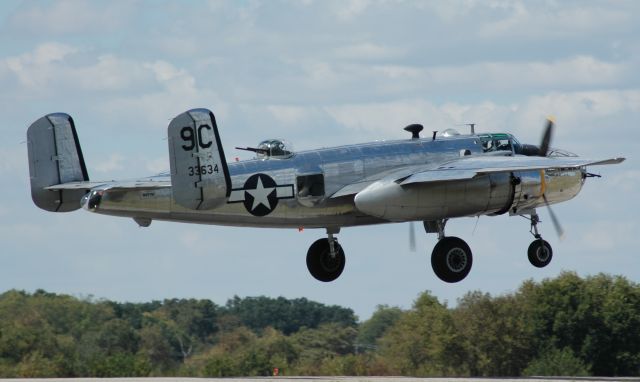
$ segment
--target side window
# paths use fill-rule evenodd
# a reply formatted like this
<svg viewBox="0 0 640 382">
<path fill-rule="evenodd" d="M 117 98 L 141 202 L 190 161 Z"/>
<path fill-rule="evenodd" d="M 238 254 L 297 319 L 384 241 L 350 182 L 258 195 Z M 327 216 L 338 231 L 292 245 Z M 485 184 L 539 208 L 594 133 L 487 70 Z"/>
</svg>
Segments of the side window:
<svg viewBox="0 0 640 382">
<path fill-rule="evenodd" d="M 481 138 L 481 144 L 484 152 L 507 151 L 511 151 L 511 147 L 512 145 L 511 141 L 507 138 L 499 138 L 487 137 L 485 138 Z"/>
<path fill-rule="evenodd" d="M 324 187 L 324 179 L 323 174 L 313 174 L 311 175 L 297 176 L 297 186 L 298 198 L 304 198 L 323 197 L 325 192 Z"/>
</svg>

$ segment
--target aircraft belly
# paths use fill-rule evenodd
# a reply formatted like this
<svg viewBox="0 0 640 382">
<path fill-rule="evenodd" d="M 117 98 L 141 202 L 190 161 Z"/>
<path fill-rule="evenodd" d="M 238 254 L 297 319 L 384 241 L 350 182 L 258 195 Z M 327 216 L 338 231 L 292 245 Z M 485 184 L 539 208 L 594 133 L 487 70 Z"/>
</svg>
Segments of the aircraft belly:
<svg viewBox="0 0 640 382">
<path fill-rule="evenodd" d="M 236 226 L 266 227 L 305 227 L 309 228 L 333 226 L 352 226 L 368 224 L 384 223 L 384 221 L 363 214 L 356 211 L 351 200 L 337 201 L 333 200 L 320 208 L 306 207 L 301 205 L 294 199 L 283 200 L 268 216 L 255 216 L 249 213 L 242 203 L 229 203 L 211 210 L 193 210 L 185 208 L 177 204 L 172 200 L 170 188 L 158 190 L 137 190 L 133 191 L 115 190 L 105 190 L 99 206 L 94 212 L 112 216 L 139 218 L 146 218 L 155 220 L 176 221 L 206 224 L 212 224 Z"/>
</svg>

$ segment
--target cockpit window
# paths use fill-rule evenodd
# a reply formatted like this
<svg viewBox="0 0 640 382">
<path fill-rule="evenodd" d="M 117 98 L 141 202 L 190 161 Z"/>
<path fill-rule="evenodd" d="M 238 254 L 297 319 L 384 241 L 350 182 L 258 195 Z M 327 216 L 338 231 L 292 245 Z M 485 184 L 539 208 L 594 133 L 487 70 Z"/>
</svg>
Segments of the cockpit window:
<svg viewBox="0 0 640 382">
<path fill-rule="evenodd" d="M 577 155 L 568 151 L 560 149 L 555 148 L 551 148 L 548 153 L 547 156 L 552 157 L 577 157 Z"/>
<path fill-rule="evenodd" d="M 293 147 L 290 143 L 283 140 L 275 139 L 270 139 L 262 142 L 258 145 L 258 151 L 256 152 L 257 158 L 264 159 L 270 158 L 279 159 L 283 159 L 290 158 L 294 153 Z"/>
<path fill-rule="evenodd" d="M 479 136 L 482 146 L 484 152 L 513 151 L 512 145 L 518 147 L 519 143 L 513 136 L 509 134 L 485 134 Z"/>
</svg>

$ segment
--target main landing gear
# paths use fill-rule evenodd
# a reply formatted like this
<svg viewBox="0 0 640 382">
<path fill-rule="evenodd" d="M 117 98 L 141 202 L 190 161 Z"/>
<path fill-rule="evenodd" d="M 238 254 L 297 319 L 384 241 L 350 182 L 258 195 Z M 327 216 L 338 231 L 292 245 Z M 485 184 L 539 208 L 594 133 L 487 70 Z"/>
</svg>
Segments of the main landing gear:
<svg viewBox="0 0 640 382">
<path fill-rule="evenodd" d="M 315 241 L 308 250 L 306 261 L 308 269 L 312 276 L 316 279 L 323 282 L 331 282 L 338 278 L 344 270 L 346 260 L 344 252 L 334 235 L 339 233 L 339 229 L 327 229 L 328 238 Z"/>
<path fill-rule="evenodd" d="M 434 272 L 438 278 L 447 283 L 456 283 L 466 278 L 472 268 L 473 260 L 472 252 L 468 244 L 463 240 L 457 237 L 446 237 L 445 232 L 446 219 L 433 221 L 425 221 L 424 225 L 426 233 L 438 233 L 438 241 L 431 254 L 431 264 Z M 327 238 L 319 239 L 312 244 L 307 253 L 306 262 L 309 271 L 314 278 L 323 282 L 330 282 L 336 280 L 343 272 L 346 260 L 343 248 L 334 236 L 339 233 L 340 228 L 327 228 Z M 547 266 L 552 260 L 553 251 L 549 243 L 542 239 L 537 226 L 540 220 L 534 209 L 528 218 L 531 223 L 530 233 L 536 238 L 528 247 L 528 259 L 533 266 L 540 268 Z"/>
<path fill-rule="evenodd" d="M 425 222 L 425 232 L 430 233 L 437 232 L 439 240 L 432 252 L 431 259 L 432 268 L 437 277 L 446 282 L 451 283 L 459 282 L 467 276 L 471 269 L 473 260 L 471 249 L 465 241 L 457 237 L 446 237 L 444 231 L 447 220 L 441 220 L 433 222 Z"/>
<path fill-rule="evenodd" d="M 537 229 L 537 224 L 540 222 L 539 217 L 535 211 L 531 214 L 530 222 L 531 220 L 531 227 L 530 232 L 536 239 L 529 245 L 528 252 L 528 258 L 531 264 L 536 267 L 541 268 L 545 267 L 551 262 L 553 253 L 551 246 L 547 241 L 543 240 Z"/>
</svg>

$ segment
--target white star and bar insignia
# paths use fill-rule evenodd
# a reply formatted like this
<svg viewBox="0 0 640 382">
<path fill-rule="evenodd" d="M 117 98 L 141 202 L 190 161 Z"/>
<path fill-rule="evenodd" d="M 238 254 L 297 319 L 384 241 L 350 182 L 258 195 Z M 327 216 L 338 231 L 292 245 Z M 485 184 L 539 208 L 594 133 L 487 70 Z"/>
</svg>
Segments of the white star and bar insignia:
<svg viewBox="0 0 640 382">
<path fill-rule="evenodd" d="M 259 173 L 253 175 L 246 180 L 243 188 L 233 189 L 229 197 L 228 203 L 243 203 L 248 212 L 255 216 L 265 216 L 271 213 L 276 207 L 280 199 L 289 199 L 294 197 L 294 188 L 292 184 L 284 185 L 277 185 L 275 181 L 269 176 L 265 174 Z"/>
</svg>

